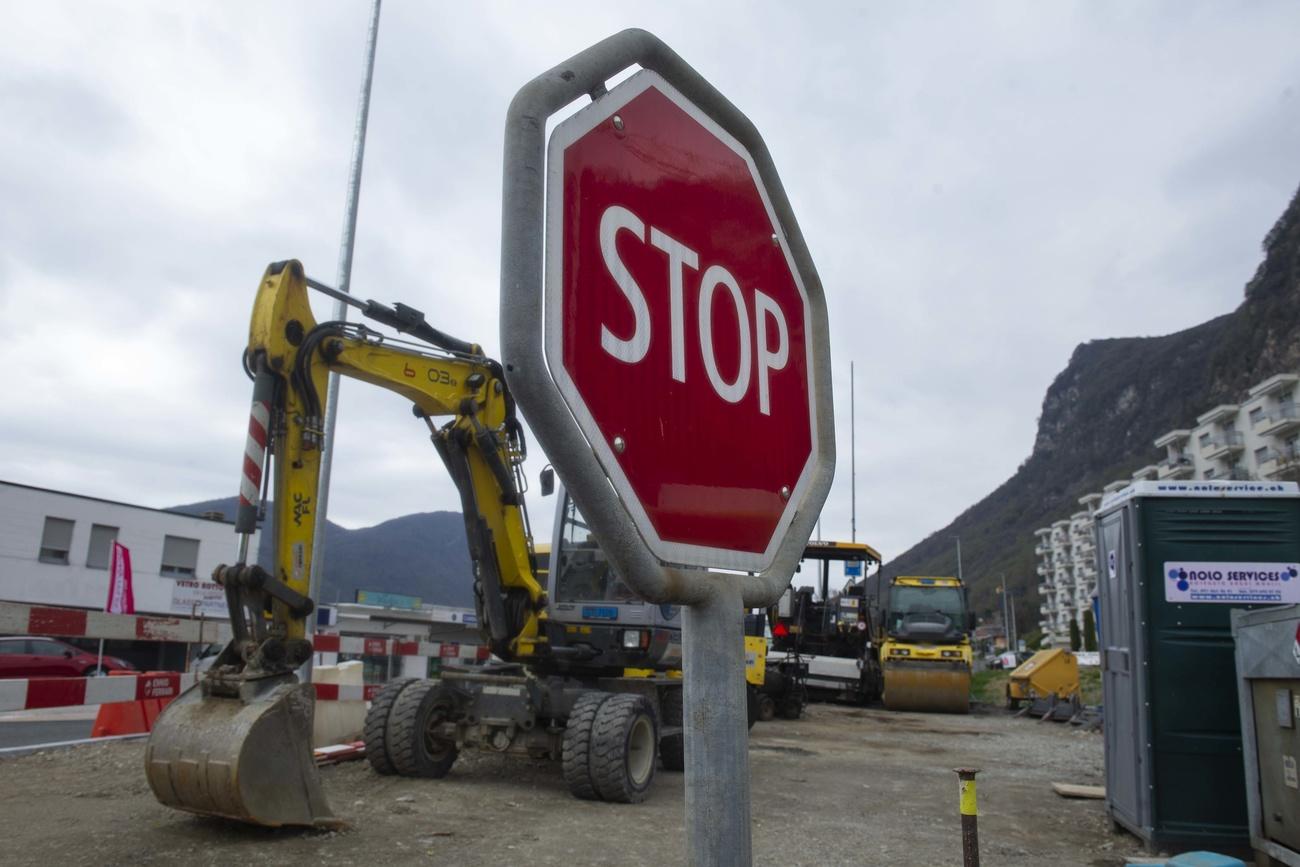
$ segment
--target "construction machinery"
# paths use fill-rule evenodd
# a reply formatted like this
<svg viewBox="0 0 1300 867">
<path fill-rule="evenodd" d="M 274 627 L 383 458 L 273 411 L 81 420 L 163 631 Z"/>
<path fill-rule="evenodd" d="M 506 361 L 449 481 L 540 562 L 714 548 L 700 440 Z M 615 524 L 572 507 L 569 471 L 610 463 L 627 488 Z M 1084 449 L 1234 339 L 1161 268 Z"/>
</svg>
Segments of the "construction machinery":
<svg viewBox="0 0 1300 867">
<path fill-rule="evenodd" d="M 818 571 L 820 595 L 811 586 L 793 587 L 767 613 L 771 623 L 773 653 L 769 655 L 768 670 L 776 684 L 787 687 L 788 692 L 798 687 L 800 678 L 810 697 L 831 700 L 843 700 L 864 704 L 879 698 L 881 691 L 881 674 L 876 652 L 879 639 L 875 605 L 868 594 L 865 573 L 871 566 L 881 564 L 881 554 L 865 543 L 834 541 L 809 541 L 800 568 L 811 563 Z M 842 562 L 849 581 L 837 594 L 830 591 L 831 563 Z M 792 694 L 786 702 L 779 699 L 777 706 L 783 716 L 796 716 Z"/>
<path fill-rule="evenodd" d="M 196 686 L 171 703 L 157 721 L 145 753 L 146 776 L 159 801 L 174 808 L 265 825 L 329 826 L 339 823 L 324 797 L 310 748 L 315 692 L 296 675 L 313 653 L 305 624 L 314 607 L 309 592 L 327 377 L 332 371 L 392 391 L 411 402 L 461 496 L 481 634 L 496 660 L 482 667 L 444 668 L 439 680 L 405 679 L 387 683 L 374 697 L 365 722 L 366 758 L 378 773 L 438 778 L 446 774 L 463 748 L 558 760 L 574 796 L 627 803 L 643 800 L 661 760 L 667 770 L 683 767 L 682 705 L 679 616 L 676 607 L 646 604 L 615 574 L 571 501 L 562 497 L 548 566 L 539 562 L 525 510 L 524 433 L 500 365 L 475 345 L 441 333 L 411 306 L 363 302 L 308 278 L 297 260 L 268 267 L 255 299 L 244 365 L 254 387 L 236 526 L 240 542 L 236 563 L 217 567 L 213 577 L 225 590 L 234 636 Z M 315 322 L 308 300 L 308 287 L 360 308 L 363 315 L 420 342 L 384 335 L 361 323 Z M 263 502 L 271 502 L 274 560 L 268 569 L 256 564 L 249 551 Z M 542 473 L 543 493 L 555 483 L 549 468 Z"/>
<path fill-rule="evenodd" d="M 973 659 L 970 635 L 974 625 L 967 602 L 966 589 L 958 578 L 899 576 L 891 579 L 884 615 L 884 639 L 879 648 L 879 659 L 883 672 L 883 702 L 889 710 L 932 711 L 968 714 Z"/>
<path fill-rule="evenodd" d="M 1007 709 L 1017 710 L 1023 705 L 1029 715 L 1061 721 L 1072 719 L 1082 708 L 1078 660 L 1074 653 L 1061 647 L 1039 651 L 1011 672 L 1006 688 Z"/>
</svg>

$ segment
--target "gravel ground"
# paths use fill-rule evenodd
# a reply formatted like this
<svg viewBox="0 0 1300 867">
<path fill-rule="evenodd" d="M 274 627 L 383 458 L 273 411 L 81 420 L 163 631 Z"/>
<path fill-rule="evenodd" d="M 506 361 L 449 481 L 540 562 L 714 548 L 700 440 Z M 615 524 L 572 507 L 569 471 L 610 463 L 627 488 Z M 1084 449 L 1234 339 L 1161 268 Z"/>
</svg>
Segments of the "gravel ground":
<svg viewBox="0 0 1300 867">
<path fill-rule="evenodd" d="M 660 772 L 648 801 L 634 806 L 584 802 L 570 798 L 555 765 L 497 756 L 465 755 L 442 782 L 378 776 L 362 761 L 321 769 L 332 808 L 350 823 L 339 832 L 268 830 L 182 814 L 156 804 L 142 771 L 143 742 L 117 742 L 0 760 L 0 813 L 4 818 L 4 864 L 406 864 L 496 865 L 526 861 L 536 865 L 673 865 L 683 863 L 683 775 Z M 910 865 L 959 864 L 961 853 L 955 766 L 979 767 L 980 848 L 986 865 L 1118 865 L 1142 851 L 1133 837 L 1111 833 L 1100 801 L 1066 800 L 1051 793 L 1051 781 L 1102 784 L 1102 738 L 1067 726 L 1016 719 L 993 709 L 967 716 L 923 715 L 814 704 L 803 719 L 758 724 L 750 737 L 755 863 L 765 865 Z"/>
</svg>

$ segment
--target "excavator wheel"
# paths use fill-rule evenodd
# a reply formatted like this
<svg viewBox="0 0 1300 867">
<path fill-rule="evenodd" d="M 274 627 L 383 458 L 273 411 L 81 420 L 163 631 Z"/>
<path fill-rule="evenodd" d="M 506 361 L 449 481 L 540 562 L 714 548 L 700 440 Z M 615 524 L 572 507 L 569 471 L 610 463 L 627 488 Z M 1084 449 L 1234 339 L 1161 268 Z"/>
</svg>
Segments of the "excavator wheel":
<svg viewBox="0 0 1300 867">
<path fill-rule="evenodd" d="M 758 717 L 759 721 L 768 722 L 775 718 L 777 711 L 776 702 L 770 695 L 764 694 L 760 694 L 758 701 Z"/>
<path fill-rule="evenodd" d="M 590 775 L 602 800 L 621 803 L 639 803 L 645 798 L 655 774 L 658 740 L 658 728 L 651 704 L 645 697 L 633 694 L 614 694 L 598 707 L 592 724 L 589 757 Z"/>
<path fill-rule="evenodd" d="M 593 726 L 599 708 L 611 695 L 594 691 L 585 693 L 578 698 L 570 712 L 564 732 L 562 747 L 562 765 L 564 778 L 571 792 L 575 797 L 586 800 L 598 800 L 600 796 L 591 773 L 590 757 Z"/>
<path fill-rule="evenodd" d="M 659 745 L 660 758 L 663 769 L 669 771 L 683 771 L 685 766 L 684 751 L 684 733 L 678 733 L 661 737 Z M 665 727 L 682 728 L 684 720 L 683 705 L 684 695 L 681 687 L 667 688 L 663 693 L 661 703 L 661 724 Z"/>
<path fill-rule="evenodd" d="M 386 744 L 393 769 L 402 776 L 433 778 L 442 778 L 447 774 L 458 756 L 458 749 L 454 741 L 448 740 L 438 730 L 439 725 L 453 717 L 457 709 L 457 702 L 451 688 L 440 682 L 429 680 L 417 680 L 401 690 L 393 704 L 386 728 Z"/>
<path fill-rule="evenodd" d="M 387 727 L 392 708 L 400 693 L 416 680 L 409 678 L 405 678 L 391 681 L 383 686 L 375 696 L 366 715 L 363 732 L 366 756 L 369 763 L 376 772 L 383 775 L 391 775 L 397 773 L 391 759 L 387 737 Z"/>
</svg>

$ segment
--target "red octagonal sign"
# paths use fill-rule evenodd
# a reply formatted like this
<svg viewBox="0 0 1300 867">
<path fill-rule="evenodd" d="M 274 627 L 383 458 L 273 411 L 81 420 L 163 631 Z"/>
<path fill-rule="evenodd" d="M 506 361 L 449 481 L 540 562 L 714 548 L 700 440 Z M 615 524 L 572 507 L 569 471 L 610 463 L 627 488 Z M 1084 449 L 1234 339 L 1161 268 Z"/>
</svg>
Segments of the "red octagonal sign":
<svg viewBox="0 0 1300 867">
<path fill-rule="evenodd" d="M 807 293 L 751 156 L 740 143 L 654 72 L 642 71 L 555 128 L 548 148 L 546 355 L 551 374 L 639 531 L 655 556 L 666 563 L 760 571 L 769 567 L 818 462 L 812 344 L 816 338 Z"/>
</svg>

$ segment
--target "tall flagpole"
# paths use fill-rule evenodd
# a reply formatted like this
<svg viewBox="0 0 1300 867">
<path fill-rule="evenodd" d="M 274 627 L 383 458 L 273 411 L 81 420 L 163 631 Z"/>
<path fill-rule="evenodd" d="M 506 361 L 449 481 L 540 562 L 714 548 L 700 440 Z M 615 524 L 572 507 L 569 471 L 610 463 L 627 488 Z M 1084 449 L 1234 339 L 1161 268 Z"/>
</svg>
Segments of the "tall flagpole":
<svg viewBox="0 0 1300 867">
<path fill-rule="evenodd" d="M 363 78 L 354 130 L 353 150 L 349 176 L 343 231 L 341 239 L 336 286 L 340 292 L 349 293 L 362 171 L 381 4 L 381 0 L 373 0 L 367 39 Z M 328 378 L 326 405 L 323 421 L 322 450 L 309 583 L 309 595 L 314 601 L 319 598 L 324 572 L 324 545 L 339 385 L 339 373 L 331 371 Z M 348 304 L 337 300 L 334 310 L 334 321 L 347 320 Z M 314 618 L 307 622 L 307 631 L 310 636 L 315 630 Z"/>
<path fill-rule="evenodd" d="M 851 541 L 856 543 L 856 452 L 854 364 L 851 360 L 850 366 L 851 446 Z"/>
</svg>

